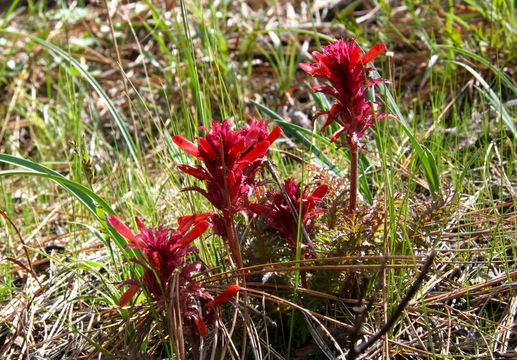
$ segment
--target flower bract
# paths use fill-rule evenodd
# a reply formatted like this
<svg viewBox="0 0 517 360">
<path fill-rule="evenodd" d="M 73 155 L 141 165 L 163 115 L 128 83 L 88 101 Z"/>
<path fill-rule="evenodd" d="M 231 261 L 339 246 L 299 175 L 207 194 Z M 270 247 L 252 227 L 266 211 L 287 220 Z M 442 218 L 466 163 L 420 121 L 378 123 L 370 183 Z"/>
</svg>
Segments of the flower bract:
<svg viewBox="0 0 517 360">
<path fill-rule="evenodd" d="M 250 209 L 255 213 L 259 215 L 263 215 L 265 223 L 282 234 L 293 251 L 296 249 L 296 239 L 298 232 L 298 211 L 301 211 L 300 218 L 303 225 L 308 232 L 314 225 L 313 218 L 317 215 L 323 213 L 324 209 L 317 207 L 322 201 L 328 189 L 327 185 L 320 185 L 311 193 L 304 191 L 302 195 L 300 184 L 291 179 L 287 179 L 284 184 L 285 191 L 290 200 L 296 212 L 295 213 L 282 192 L 270 193 L 263 204 L 254 204 L 250 205 Z"/>
<path fill-rule="evenodd" d="M 386 49 L 385 45 L 381 43 L 376 45 L 365 54 L 354 40 L 345 40 L 341 39 L 323 47 L 321 52 L 312 52 L 315 61 L 311 64 L 300 63 L 300 68 L 315 77 L 329 81 L 328 83 L 314 86 L 312 91 L 326 94 L 333 97 L 337 100 L 328 111 L 318 112 L 316 116 L 327 115 L 327 120 L 323 127 L 325 128 L 335 121 L 341 127 L 333 134 L 331 141 L 337 140 L 342 134 L 346 133 L 348 144 L 353 147 L 357 147 L 359 139 L 364 136 L 366 130 L 374 125 L 375 120 L 385 115 L 376 113 L 375 104 L 367 100 L 365 94 L 368 87 L 383 81 L 383 79 L 369 79 L 366 73 L 374 68 L 364 67 Z"/>
</svg>

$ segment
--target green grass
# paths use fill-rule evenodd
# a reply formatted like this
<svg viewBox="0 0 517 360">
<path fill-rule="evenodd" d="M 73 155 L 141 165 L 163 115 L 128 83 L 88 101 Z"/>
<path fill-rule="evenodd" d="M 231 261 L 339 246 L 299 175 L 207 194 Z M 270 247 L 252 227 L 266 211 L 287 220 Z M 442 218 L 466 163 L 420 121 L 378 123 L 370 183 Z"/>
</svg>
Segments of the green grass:
<svg viewBox="0 0 517 360">
<path fill-rule="evenodd" d="M 272 2 L 277 12 L 250 11 L 247 17 L 231 2 L 180 1 L 173 11 L 162 10 L 155 1 L 140 1 L 141 13 L 123 3 L 132 18 L 114 14 L 113 40 L 104 8 L 80 4 L 71 9 L 64 0 L 49 9 L 44 1 L 31 0 L 0 13 L 0 111 L 0 206 L 20 228 L 33 261 L 48 261 L 50 271 L 38 264 L 35 271 L 48 286 L 38 294 L 37 282 L 10 260 L 0 264 L 0 305 L 16 319 L 7 304 L 17 298 L 33 302 L 22 311 L 35 319 L 48 318 L 49 333 L 34 330 L 26 345 L 16 345 L 14 352 L 36 351 L 38 341 L 51 344 L 69 331 L 77 341 L 76 356 L 97 350 L 105 353 L 138 351 L 153 353 L 157 338 L 163 339 L 165 353 L 174 355 L 174 340 L 143 320 L 145 297 L 139 296 L 135 311 L 115 307 L 124 288 L 117 284 L 138 274 L 139 266 L 124 262 L 135 255 L 106 223 L 104 216 L 115 213 L 135 229 L 134 215 L 144 218 L 148 225 L 164 223 L 175 227 L 179 216 L 212 209 L 199 194 L 179 190 L 198 183 L 174 168 L 176 164 L 195 163 L 172 143 L 170 136 L 180 134 L 191 139 L 201 134 L 198 128 L 229 117 L 242 124 L 247 115 L 261 116 L 279 124 L 291 140 L 276 143 L 271 159 L 282 179 L 293 176 L 310 184 L 313 173 L 304 166 L 314 164 L 335 175 L 348 177 L 348 150 L 329 143 L 329 132 L 313 131 L 291 124 L 286 108 L 301 108 L 309 117 L 332 100 L 307 94 L 312 81 L 296 68 L 320 44 L 347 33 L 367 48 L 382 40 L 394 56 L 380 56 L 375 63 L 380 74 L 392 82 L 375 88 L 375 98 L 397 119 L 380 119 L 361 160 L 360 191 L 367 205 L 379 200 L 384 218 L 374 247 L 378 254 L 414 256 L 406 268 L 386 268 L 377 300 L 386 304 L 386 309 L 376 308 L 366 317 L 370 333 L 395 309 L 415 275 L 415 262 L 431 248 L 439 249 L 434 276 L 442 281 L 434 288 L 424 281 L 423 290 L 388 337 L 404 341 L 404 326 L 417 326 L 432 333 L 433 318 L 450 320 L 452 333 L 461 334 L 461 328 L 474 329 L 482 340 L 470 350 L 450 349 L 429 335 L 423 346 L 436 357 L 487 356 L 501 350 L 494 337 L 510 297 L 515 295 L 510 274 L 515 270 L 515 191 L 517 178 L 515 52 L 517 25 L 513 1 L 467 1 L 456 7 L 455 2 L 421 1 L 379 2 L 372 19 L 361 21 L 358 2 L 336 12 L 331 24 L 319 24 L 310 9 L 300 25 L 285 22 L 286 3 Z M 428 302 L 431 296 L 470 286 L 506 274 L 509 279 L 494 286 L 493 301 L 479 305 L 477 289 L 457 300 L 474 314 L 467 318 L 449 302 L 442 308 Z M 206 237 L 196 242 L 200 249 L 199 258 L 217 273 L 229 270 L 223 243 L 218 237 Z M 294 338 L 302 317 L 299 311 L 288 312 L 277 306 L 282 330 L 281 350 L 293 357 L 302 340 Z M 23 248 L 12 226 L 0 219 L 0 254 L 24 262 Z M 438 204 L 450 191 L 454 200 L 445 206 L 446 216 L 434 208 L 419 237 L 407 222 L 426 212 L 414 204 Z M 22 326 L 20 319 L 0 328 L 0 350 Z M 300 305 L 309 301 L 297 291 L 299 283 L 295 275 L 291 292 L 279 295 Z M 318 310 L 341 321 L 350 320 L 342 304 Z M 363 269 L 362 274 L 371 278 L 366 293 L 375 293 L 375 271 Z M 112 41 L 117 41 L 123 59 L 120 70 Z M 228 350 L 238 357 L 240 336 L 235 331 L 236 350 L 230 345 Z M 112 328 L 120 325 L 129 331 L 125 339 Z M 57 242 L 62 250 L 50 250 L 47 241 Z M 349 279 L 348 270 L 340 272 L 340 282 Z M 80 320 L 79 313 L 90 313 L 89 321 Z M 91 329 L 106 326 L 103 335 Z M 330 240 L 326 249 L 332 254 L 334 246 Z M 336 255 L 361 256 L 357 252 Z"/>
</svg>

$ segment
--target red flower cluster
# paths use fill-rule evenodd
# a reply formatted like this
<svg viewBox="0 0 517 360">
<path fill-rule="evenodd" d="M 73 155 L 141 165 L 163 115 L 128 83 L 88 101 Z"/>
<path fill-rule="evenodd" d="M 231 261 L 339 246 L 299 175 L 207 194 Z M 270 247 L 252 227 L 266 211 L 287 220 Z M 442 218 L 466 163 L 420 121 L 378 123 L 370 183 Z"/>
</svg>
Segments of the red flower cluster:
<svg viewBox="0 0 517 360">
<path fill-rule="evenodd" d="M 144 267 L 144 273 L 141 278 L 141 284 L 157 299 L 161 299 L 167 288 L 168 281 L 175 270 L 182 265 L 186 254 L 197 251 L 197 248 L 189 246 L 193 241 L 204 233 L 209 228 L 209 223 L 205 220 L 211 213 L 203 213 L 179 218 L 179 227 L 175 230 L 165 227 L 161 225 L 153 228 L 146 228 L 141 219 L 137 217 L 136 221 L 141 234 L 135 235 L 130 228 L 114 215 L 110 215 L 106 218 L 116 231 L 129 241 L 127 247 L 139 250 L 144 259 L 145 263 L 137 259 L 130 260 Z M 129 302 L 138 289 L 138 283 L 135 278 L 126 283 L 133 285 L 122 297 L 118 305 L 122 306 Z"/>
<path fill-rule="evenodd" d="M 179 282 L 178 286 L 179 292 L 174 294 L 172 301 L 179 303 L 184 328 L 188 335 L 195 335 L 206 336 L 208 333 L 208 326 L 213 325 L 216 319 L 214 308 L 227 302 L 237 294 L 242 288 L 237 285 L 231 285 L 221 294 L 214 298 L 209 293 L 202 291 L 198 284 L 192 281 L 190 275 L 193 271 L 197 271 L 201 267 L 201 263 L 195 263 L 184 267 L 178 278 Z"/>
<path fill-rule="evenodd" d="M 195 166 L 179 165 L 180 170 L 206 182 L 206 190 L 196 186 L 184 189 L 197 191 L 209 200 L 221 213 L 211 216 L 214 232 L 222 237 L 229 245 L 239 268 L 243 266 L 238 243 L 233 228 L 233 216 L 238 212 L 246 209 L 247 197 L 253 188 L 256 175 L 263 165 L 263 158 L 272 143 L 279 137 L 282 132 L 278 126 L 268 133 L 268 122 L 250 117 L 248 124 L 237 130 L 232 130 L 232 122 L 228 120 L 219 123 L 213 122 L 210 130 L 202 128 L 206 133 L 205 137 L 199 137 L 196 144 L 190 142 L 181 136 L 174 136 L 173 141 L 185 151 L 201 160 L 204 164 Z"/>
<path fill-rule="evenodd" d="M 173 141 L 186 152 L 195 156 L 203 162 L 204 167 L 199 165 L 195 167 L 184 165 L 178 165 L 180 170 L 206 182 L 206 190 L 196 187 L 189 188 L 189 190 L 195 190 L 199 192 L 205 197 L 219 210 L 236 212 L 242 209 L 242 195 L 247 194 L 262 163 L 263 158 L 270 146 L 278 137 L 281 133 L 281 129 L 277 125 L 269 135 L 267 132 L 268 122 L 264 120 L 258 120 L 250 117 L 249 123 L 238 130 L 232 130 L 232 121 L 226 120 L 220 123 L 214 122 L 210 131 L 204 128 L 206 136 L 197 138 L 198 145 L 193 144 L 181 136 L 174 136 Z"/>
<path fill-rule="evenodd" d="M 269 198 L 266 204 L 254 204 L 250 205 L 250 210 L 259 215 L 265 215 L 264 219 L 265 223 L 276 230 L 284 236 L 289 245 L 294 251 L 296 247 L 296 238 L 298 230 L 298 216 L 292 210 L 282 192 L 269 194 Z M 301 210 L 301 221 L 306 230 L 310 231 L 314 224 L 313 218 L 317 215 L 323 213 L 325 210 L 316 206 L 320 204 L 328 189 L 328 185 L 320 185 L 310 194 L 305 191 L 301 194 L 300 184 L 291 179 L 287 179 L 284 184 L 285 190 L 297 212 Z"/>
<path fill-rule="evenodd" d="M 322 47 L 322 53 L 316 52 L 311 53 L 316 61 L 310 65 L 302 63 L 299 65 L 301 69 L 316 77 L 328 80 L 331 84 L 315 85 L 311 91 L 325 93 L 337 99 L 329 111 L 319 112 L 316 116 L 326 115 L 328 117 L 323 129 L 333 122 L 337 122 L 341 127 L 332 137 L 330 141 L 334 141 L 346 131 L 348 144 L 352 147 L 357 147 L 359 143 L 359 138 L 363 136 L 366 130 L 373 126 L 375 120 L 386 115 L 377 115 L 373 103 L 365 98 L 365 91 L 369 87 L 384 80 L 382 79 L 369 79 L 365 72 L 373 69 L 363 67 L 387 49 L 385 45 L 381 43 L 374 46 L 371 50 L 364 54 L 354 40 L 341 40 L 330 43 L 327 47 Z"/>
<path fill-rule="evenodd" d="M 138 290 L 141 283 L 159 303 L 163 304 L 166 294 L 172 294 L 171 302 L 179 302 L 183 325 L 190 334 L 207 335 L 207 325 L 212 325 L 215 321 L 215 316 L 213 308 L 230 300 L 241 288 L 236 285 L 232 285 L 221 295 L 214 299 L 209 293 L 203 291 L 197 283 L 192 280 L 191 273 L 200 269 L 201 263 L 184 265 L 184 258 L 186 254 L 198 251 L 196 247 L 189 246 L 193 241 L 204 233 L 209 226 L 209 222 L 205 220 L 212 213 L 203 213 L 182 217 L 178 220 L 179 226 L 174 230 L 161 225 L 153 228 L 146 228 L 141 219 L 137 217 L 136 221 L 141 234 L 135 235 L 127 225 L 114 215 L 110 215 L 106 218 L 116 231 L 129 241 L 127 247 L 137 249 L 142 255 L 144 262 L 134 258 L 130 260 L 144 267 L 144 272 L 139 281 L 132 279 L 124 283 L 132 285 L 121 297 L 119 301 L 120 306 L 126 305 Z M 177 269 L 178 291 L 170 288 L 173 275 Z"/>
</svg>

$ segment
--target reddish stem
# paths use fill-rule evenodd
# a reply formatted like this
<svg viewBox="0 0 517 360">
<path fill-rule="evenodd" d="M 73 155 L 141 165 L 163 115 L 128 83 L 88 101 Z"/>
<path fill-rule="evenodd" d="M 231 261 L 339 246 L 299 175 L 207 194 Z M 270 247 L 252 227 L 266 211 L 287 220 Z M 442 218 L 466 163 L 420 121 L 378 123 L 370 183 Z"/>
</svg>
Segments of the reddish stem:
<svg viewBox="0 0 517 360">
<path fill-rule="evenodd" d="M 357 144 L 350 143 L 351 155 L 351 160 L 350 183 L 350 194 L 349 213 L 351 214 L 356 211 L 357 195 L 357 189 L 358 167 L 358 148 Z"/>
<path fill-rule="evenodd" d="M 240 269 L 244 267 L 243 261 L 241 256 L 239 243 L 237 238 L 233 224 L 233 215 L 225 216 L 226 228 L 227 233 L 228 237 L 227 240 L 234 259 L 237 263 L 237 267 Z"/>
</svg>

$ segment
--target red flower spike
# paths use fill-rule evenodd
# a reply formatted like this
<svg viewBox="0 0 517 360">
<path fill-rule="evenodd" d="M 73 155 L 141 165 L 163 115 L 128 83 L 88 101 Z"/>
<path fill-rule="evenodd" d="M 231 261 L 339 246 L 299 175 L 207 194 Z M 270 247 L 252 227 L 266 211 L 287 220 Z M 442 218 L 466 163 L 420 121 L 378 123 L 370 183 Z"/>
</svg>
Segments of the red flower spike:
<svg viewBox="0 0 517 360">
<path fill-rule="evenodd" d="M 321 185 L 317 188 L 316 188 L 312 194 L 312 197 L 315 198 L 322 199 L 326 194 L 328 190 L 328 186 L 326 185 Z"/>
<path fill-rule="evenodd" d="M 227 302 L 237 294 L 242 288 L 239 286 L 235 284 L 228 286 L 226 290 L 215 298 L 206 304 L 204 308 L 207 309 L 207 308 L 216 307 L 221 305 Z"/>
<path fill-rule="evenodd" d="M 268 136 L 266 140 L 272 143 L 282 134 L 282 130 L 279 126 L 275 126 L 275 127 Z"/>
<path fill-rule="evenodd" d="M 201 147 L 203 149 L 210 159 L 214 160 L 218 159 L 219 156 L 214 150 L 208 141 L 204 138 L 199 138 L 199 140 L 198 140 Z"/>
<path fill-rule="evenodd" d="M 195 225 L 195 226 L 192 230 L 185 234 L 179 243 L 181 247 L 185 247 L 187 246 L 193 241 L 200 236 L 207 230 L 210 225 L 208 221 L 204 220 Z"/>
<path fill-rule="evenodd" d="M 198 147 L 183 137 L 181 136 L 173 136 L 173 142 L 188 153 L 194 156 L 199 158 L 198 151 Z"/>
<path fill-rule="evenodd" d="M 296 238 L 298 230 L 297 220 L 298 216 L 293 213 L 282 192 L 269 193 L 265 202 L 261 204 L 250 204 L 249 209 L 258 215 L 263 215 L 265 223 L 283 235 L 285 239 L 294 252 L 296 248 Z M 313 217 L 324 212 L 324 209 L 316 207 L 320 204 L 328 189 L 328 185 L 321 185 L 310 194 L 305 191 L 301 194 L 300 184 L 293 180 L 289 179 L 283 184 L 286 192 L 294 206 L 297 210 L 301 209 L 301 220 L 303 225 L 308 232 L 314 224 Z"/>
<path fill-rule="evenodd" d="M 300 68 L 315 77 L 327 80 L 329 84 L 313 86 L 313 92 L 320 92 L 331 96 L 337 99 L 329 111 L 317 113 L 317 116 L 325 115 L 328 117 L 323 129 L 335 121 L 342 127 L 332 136 L 331 141 L 335 141 L 346 132 L 348 144 L 353 148 L 359 145 L 357 140 L 364 136 L 367 129 L 373 126 L 376 119 L 380 117 L 376 112 L 370 101 L 366 99 L 365 92 L 368 87 L 383 80 L 375 79 L 368 79 L 365 73 L 373 68 L 364 69 L 364 65 L 372 61 L 387 48 L 383 43 L 376 45 L 364 55 L 361 49 L 354 40 L 338 40 L 322 48 L 322 53 L 312 52 L 315 62 L 311 64 L 299 64 Z"/>
<path fill-rule="evenodd" d="M 144 272 L 138 282 L 134 279 L 130 280 L 133 285 L 141 284 L 157 299 L 161 299 L 163 295 L 162 289 L 167 289 L 169 279 L 175 270 L 179 267 L 183 265 L 185 255 L 198 249 L 191 247 L 187 247 L 190 243 L 205 232 L 210 224 L 204 219 L 210 214 L 196 214 L 182 219 L 180 227 L 182 231 L 166 228 L 162 225 L 152 228 L 146 228 L 141 219 L 136 219 L 141 233 L 135 236 L 130 229 L 115 216 L 109 216 L 108 220 L 121 235 L 130 237 L 132 242 L 136 242 L 138 246 L 128 244 L 127 246 L 139 250 L 142 256 L 146 261 L 140 261 L 135 258 L 129 260 L 144 267 Z M 130 298 L 130 291 L 124 297 L 124 301 Z M 191 226 L 195 226 L 188 232 L 187 232 Z"/>
<path fill-rule="evenodd" d="M 154 252 L 150 254 L 150 259 L 152 263 L 152 264 L 156 270 L 161 271 L 162 269 L 162 265 L 160 261 L 160 256 L 158 252 Z"/>
<path fill-rule="evenodd" d="M 180 136 L 174 137 L 176 144 L 196 156 L 203 161 L 203 166 L 194 168 L 180 165 L 179 169 L 193 176 L 206 182 L 206 191 L 198 187 L 193 187 L 188 190 L 197 190 L 204 196 L 219 210 L 229 210 L 233 214 L 244 209 L 244 197 L 253 186 L 255 174 L 261 166 L 263 158 L 273 141 L 281 135 L 281 128 L 275 127 L 269 134 L 267 130 L 268 123 L 264 120 L 260 120 L 250 117 L 248 123 L 240 129 L 233 130 L 231 121 L 227 120 L 220 123 L 213 122 L 210 129 L 203 129 L 207 134 L 197 139 L 198 146 L 188 142 Z"/>
<path fill-rule="evenodd" d="M 141 287 L 145 288 L 157 302 L 158 306 L 167 306 L 171 303 L 178 304 L 184 332 L 191 336 L 206 336 L 208 332 L 208 326 L 215 324 L 216 314 L 212 307 L 229 300 L 240 288 L 236 286 L 231 287 L 216 299 L 211 295 L 201 289 L 199 284 L 192 279 L 192 272 L 197 272 L 201 270 L 203 264 L 199 263 L 184 264 L 184 258 L 189 253 L 198 250 L 193 247 L 188 247 L 190 243 L 205 232 L 210 225 L 206 218 L 216 216 L 212 213 L 209 212 L 180 217 L 178 221 L 179 226 L 177 230 L 167 228 L 162 225 L 148 229 L 140 218 L 135 218 L 141 234 L 136 235 L 119 219 L 115 216 L 109 216 L 108 220 L 113 227 L 131 241 L 127 246 L 135 249 L 141 253 L 141 260 L 132 257 L 129 261 L 142 266 L 144 271 L 139 279 L 131 279 L 123 282 L 123 284 L 132 285 L 123 293 L 118 302 L 118 306 L 124 306 L 128 304 Z M 200 308 L 200 304 L 211 304 L 208 308 Z M 137 248 L 133 242 L 137 242 L 141 245 Z"/>
<path fill-rule="evenodd" d="M 183 172 L 193 176 L 201 180 L 206 180 L 210 179 L 210 175 L 208 174 L 203 170 L 187 165 L 178 164 L 177 166 L 179 170 Z"/>
<path fill-rule="evenodd" d="M 197 223 L 203 220 L 214 214 L 211 212 L 205 212 L 207 213 L 202 213 L 186 216 L 180 217 L 178 220 L 178 224 L 179 226 L 177 230 L 178 231 L 183 234 L 184 233 L 188 230 L 192 224 Z"/>
<path fill-rule="evenodd" d="M 300 63 L 299 66 L 302 70 L 312 75 L 315 69 L 315 68 L 308 64 L 304 63 Z"/>
<path fill-rule="evenodd" d="M 334 133 L 333 134 L 331 137 L 331 142 L 335 142 L 347 129 L 348 128 L 342 127 Z"/>
<path fill-rule="evenodd" d="M 142 232 L 145 228 L 145 224 L 144 224 L 142 219 L 139 217 L 135 217 L 135 220 L 137 224 L 138 229 Z"/>
<path fill-rule="evenodd" d="M 353 69 L 354 68 L 358 65 L 363 63 L 361 61 L 362 57 L 362 52 L 361 48 L 357 46 L 353 50 L 350 59 L 350 65 Z"/>
<path fill-rule="evenodd" d="M 253 162 L 259 158 L 263 157 L 269 148 L 270 144 L 269 141 L 265 140 L 255 145 L 252 150 L 245 155 L 241 160 L 241 164 L 245 165 L 249 162 Z"/>
<path fill-rule="evenodd" d="M 118 302 L 118 306 L 122 307 L 126 305 L 132 299 L 139 289 L 139 286 L 137 285 L 132 285 L 129 289 L 124 292 L 124 293 L 120 298 Z"/>
<path fill-rule="evenodd" d="M 245 140 L 241 138 L 241 139 L 238 140 L 234 146 L 230 149 L 229 154 L 232 157 L 237 157 L 244 151 L 245 145 Z"/>
<path fill-rule="evenodd" d="M 238 184 L 238 180 L 234 172 L 229 172 L 227 182 L 230 193 Z"/>
</svg>

